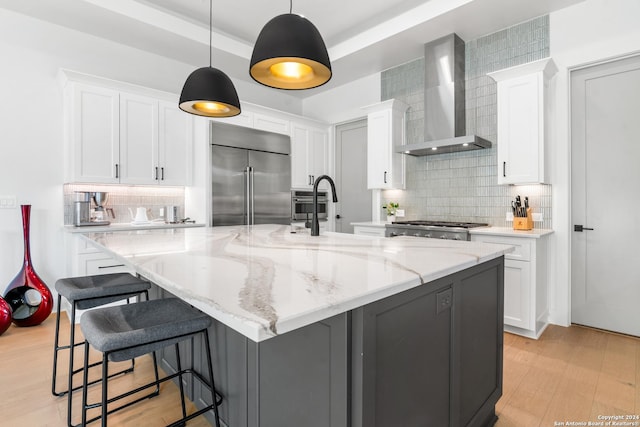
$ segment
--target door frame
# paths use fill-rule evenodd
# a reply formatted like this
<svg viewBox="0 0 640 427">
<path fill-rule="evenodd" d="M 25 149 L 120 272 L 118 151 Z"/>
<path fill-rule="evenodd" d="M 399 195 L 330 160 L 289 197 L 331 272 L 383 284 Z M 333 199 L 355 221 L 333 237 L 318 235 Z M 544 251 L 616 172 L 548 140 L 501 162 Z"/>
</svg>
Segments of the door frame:
<svg viewBox="0 0 640 427">
<path fill-rule="evenodd" d="M 567 309 L 568 326 L 573 324 L 572 320 L 573 264 L 573 195 L 574 197 L 573 166 L 574 136 L 572 131 L 573 127 L 573 94 L 572 89 L 574 72 L 589 68 L 635 57 L 640 57 L 640 51 L 634 51 L 619 55 L 607 57 L 567 67 L 567 77 L 568 119 L 568 161 L 569 165 L 568 170 L 568 215 L 566 222 L 568 233 L 568 260 Z"/>
</svg>

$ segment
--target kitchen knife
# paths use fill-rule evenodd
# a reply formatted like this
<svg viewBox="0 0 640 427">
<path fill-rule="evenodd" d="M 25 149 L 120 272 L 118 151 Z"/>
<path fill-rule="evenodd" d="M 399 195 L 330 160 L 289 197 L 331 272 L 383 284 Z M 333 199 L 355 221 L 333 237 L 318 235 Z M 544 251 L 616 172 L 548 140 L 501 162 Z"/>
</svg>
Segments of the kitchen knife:
<svg viewBox="0 0 640 427">
<path fill-rule="evenodd" d="M 525 196 L 524 203 L 525 210 L 526 209 L 530 208 L 529 207 L 529 205 L 528 196 Z"/>
<path fill-rule="evenodd" d="M 521 207 L 521 197 L 518 195 L 517 194 L 515 201 L 516 201 L 516 205 L 518 208 Z"/>
</svg>

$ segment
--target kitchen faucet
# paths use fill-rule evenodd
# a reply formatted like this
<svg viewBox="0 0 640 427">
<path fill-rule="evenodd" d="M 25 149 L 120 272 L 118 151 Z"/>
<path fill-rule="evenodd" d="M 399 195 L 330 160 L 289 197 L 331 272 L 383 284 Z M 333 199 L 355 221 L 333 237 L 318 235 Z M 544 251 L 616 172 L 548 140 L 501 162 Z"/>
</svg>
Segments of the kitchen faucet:
<svg viewBox="0 0 640 427">
<path fill-rule="evenodd" d="M 315 181 L 313 187 L 313 214 L 311 228 L 311 236 L 319 236 L 318 204 L 318 186 L 320 182 L 324 179 L 328 181 L 331 187 L 332 194 L 332 198 L 334 203 L 338 202 L 334 183 L 331 177 L 327 175 L 320 175 Z"/>
</svg>

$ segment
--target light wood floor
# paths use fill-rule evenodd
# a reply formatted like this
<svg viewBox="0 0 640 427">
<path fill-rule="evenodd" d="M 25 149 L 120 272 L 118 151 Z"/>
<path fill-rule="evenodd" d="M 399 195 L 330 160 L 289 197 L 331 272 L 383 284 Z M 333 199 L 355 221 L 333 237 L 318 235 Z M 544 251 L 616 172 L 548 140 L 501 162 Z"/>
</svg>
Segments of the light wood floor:
<svg viewBox="0 0 640 427">
<path fill-rule="evenodd" d="M 640 340 L 575 326 L 568 328 L 550 326 L 539 340 L 532 340 L 505 333 L 503 396 L 496 406 L 499 418 L 497 427 L 553 426 L 566 421 L 598 421 L 598 415 L 640 415 Z M 18 328 L 12 325 L 0 338 L 0 426 L 39 426 L 66 427 L 66 397 L 56 398 L 50 392 L 52 352 L 55 318 L 55 313 L 40 326 L 28 328 Z M 159 397 L 148 400 L 109 417 L 111 426 L 150 426 L 165 425 L 180 417 L 178 390 L 172 383 L 164 383 Z M 117 391 L 131 388 L 132 384 L 144 384 L 152 375 L 150 358 L 144 357 L 137 360 L 135 372 L 110 381 L 110 390 Z M 79 393 L 74 401 L 74 422 L 79 421 Z M 209 425 L 200 417 L 190 422 L 189 426 Z M 62 330 L 68 331 L 68 319 L 63 315 Z M 63 356 L 60 361 L 62 373 L 67 359 Z M 93 396 L 98 390 L 92 387 Z M 76 357 L 82 357 L 79 350 Z"/>
</svg>

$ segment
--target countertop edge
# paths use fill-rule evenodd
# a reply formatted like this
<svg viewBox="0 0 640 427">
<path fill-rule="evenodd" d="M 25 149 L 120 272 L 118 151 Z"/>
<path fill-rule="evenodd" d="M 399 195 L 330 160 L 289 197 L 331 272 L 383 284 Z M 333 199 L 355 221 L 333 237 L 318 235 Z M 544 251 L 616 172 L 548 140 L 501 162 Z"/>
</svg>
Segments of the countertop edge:
<svg viewBox="0 0 640 427">
<path fill-rule="evenodd" d="M 507 227 L 484 227 L 471 229 L 469 231 L 471 235 L 488 235 L 508 237 L 531 238 L 537 239 L 548 235 L 554 233 L 554 230 L 550 229 L 535 229 L 529 230 L 517 230 Z"/>
<path fill-rule="evenodd" d="M 64 225 L 63 230 L 68 233 L 83 233 L 104 232 L 129 231 L 163 229 L 188 228 L 204 227 L 207 225 L 203 223 L 177 224 L 157 223 L 152 223 L 148 225 L 132 225 L 129 223 L 114 223 L 107 226 L 86 226 L 78 227 L 71 225 Z"/>
</svg>

